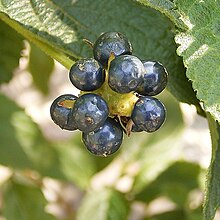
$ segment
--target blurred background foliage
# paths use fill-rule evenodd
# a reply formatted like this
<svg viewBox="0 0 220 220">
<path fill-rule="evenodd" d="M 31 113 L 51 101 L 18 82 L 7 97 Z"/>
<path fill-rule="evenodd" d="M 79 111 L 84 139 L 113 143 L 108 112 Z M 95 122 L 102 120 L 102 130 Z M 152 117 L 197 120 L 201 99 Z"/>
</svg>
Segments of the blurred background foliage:
<svg viewBox="0 0 220 220">
<path fill-rule="evenodd" d="M 164 91 L 159 97 L 164 103 L 167 109 L 167 117 L 166 122 L 162 128 L 154 134 L 136 133 L 124 138 L 124 142 L 120 150 L 110 158 L 99 158 L 92 155 L 86 150 L 81 141 L 80 132 L 64 132 L 52 123 L 49 116 L 49 107 L 55 97 L 66 92 L 75 94 L 79 92 L 69 84 L 66 70 L 36 47 L 26 41 L 0 20 L 0 36 L 1 40 L 0 49 L 0 104 L 0 185 L 0 214 L 2 219 L 11 220 L 37 220 L 41 219 L 50 220 L 55 219 L 68 220 L 72 219 L 87 220 L 121 220 L 125 219 L 136 220 L 198 220 L 202 219 L 202 206 L 204 183 L 204 173 L 210 158 L 210 149 L 203 149 L 207 144 L 211 145 L 209 138 L 207 125 L 204 119 L 196 115 L 194 107 L 180 105 L 168 91 Z"/>
</svg>

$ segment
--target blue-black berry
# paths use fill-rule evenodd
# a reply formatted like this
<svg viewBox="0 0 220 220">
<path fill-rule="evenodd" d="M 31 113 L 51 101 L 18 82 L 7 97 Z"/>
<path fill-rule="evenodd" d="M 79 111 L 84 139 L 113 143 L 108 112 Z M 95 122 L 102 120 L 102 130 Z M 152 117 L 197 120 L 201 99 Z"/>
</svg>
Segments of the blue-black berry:
<svg viewBox="0 0 220 220">
<path fill-rule="evenodd" d="M 167 84 L 167 77 L 168 75 L 166 70 L 163 66 L 163 65 L 158 62 L 150 61 L 145 61 L 143 62 L 145 69 L 145 71 L 143 75 L 143 80 L 139 87 L 138 86 L 137 92 L 142 95 L 151 96 L 157 95 L 158 94 L 164 90 Z"/>
<path fill-rule="evenodd" d="M 162 102 L 152 96 L 159 94 L 166 87 L 168 74 L 165 68 L 159 62 L 153 61 L 142 61 L 137 57 L 132 55 L 132 46 L 128 39 L 122 34 L 118 32 L 106 32 L 99 36 L 95 43 L 88 42 L 93 49 L 94 58 L 85 58 L 78 61 L 70 68 L 69 75 L 69 79 L 75 87 L 82 91 L 79 97 L 70 94 L 62 95 L 53 101 L 50 110 L 52 120 L 63 129 L 70 130 L 74 130 L 79 129 L 82 133 L 82 141 L 86 147 L 92 154 L 105 157 L 114 153 L 120 148 L 123 138 L 123 132 L 128 136 L 133 132 L 153 132 L 159 129 L 165 121 L 166 115 L 166 110 Z"/>
<path fill-rule="evenodd" d="M 140 127 L 135 124 L 133 124 L 132 127 L 131 131 L 134 132 L 142 132 L 143 131 Z"/>
<path fill-rule="evenodd" d="M 105 80 L 105 75 L 104 70 L 96 60 L 92 58 L 87 58 L 89 59 L 82 59 L 78 61 L 74 64 L 73 65 L 70 70 L 69 75 L 70 80 L 75 87 L 83 91 L 92 91 L 97 89 L 101 87 Z"/>
<path fill-rule="evenodd" d="M 132 91 L 136 91 L 138 87 L 142 82 L 142 76 L 144 73 L 145 69 L 142 63 L 137 57 L 130 55 L 121 55 L 123 56 L 116 57 L 110 64 L 108 76 L 108 82 L 111 89 L 119 93 L 128 93 Z"/>
<path fill-rule="evenodd" d="M 111 54 L 111 53 L 115 55 L 113 56 L 118 56 L 124 54 L 130 54 L 132 53 L 132 49 L 131 44 L 127 38 L 122 34 L 118 32 L 106 32 L 99 36 L 99 37 L 94 44 L 93 50 L 94 58 L 98 61 L 104 66 L 106 67 L 108 63 L 109 58 Z"/>
<path fill-rule="evenodd" d="M 75 102 L 72 114 L 75 121 L 77 125 L 78 129 L 84 132 L 89 132 L 93 131 L 97 129 L 101 126 L 103 125 L 109 114 L 109 111 L 108 106 L 105 100 L 100 96 L 96 94 L 91 93 L 87 93 L 79 97 Z"/>
<path fill-rule="evenodd" d="M 120 147 L 122 143 L 123 135 L 123 131 L 119 123 L 110 118 L 108 118 L 102 126 L 97 130 L 93 132 L 87 133 L 83 132 L 82 137 L 82 139 L 87 149 L 92 153 L 99 156 L 105 156 L 105 157 L 112 154 L 117 151 Z"/>
<path fill-rule="evenodd" d="M 153 132 L 159 129 L 164 122 L 165 120 L 166 115 L 166 111 L 164 106 L 158 99 L 148 96 L 150 97 L 140 97 L 138 101 L 135 103 L 134 108 L 132 112 L 131 118 L 137 127 L 138 128 L 144 131 L 151 132 Z"/>
<path fill-rule="evenodd" d="M 73 117 L 72 118 L 72 113 L 74 104 L 77 99 L 77 97 L 73 95 L 69 94 L 64 94 L 66 95 L 62 95 L 56 98 L 51 105 L 50 109 L 50 113 L 51 117 L 55 124 L 56 124 L 62 128 L 63 129 L 70 130 L 72 131 L 77 129 L 77 127 Z"/>
</svg>

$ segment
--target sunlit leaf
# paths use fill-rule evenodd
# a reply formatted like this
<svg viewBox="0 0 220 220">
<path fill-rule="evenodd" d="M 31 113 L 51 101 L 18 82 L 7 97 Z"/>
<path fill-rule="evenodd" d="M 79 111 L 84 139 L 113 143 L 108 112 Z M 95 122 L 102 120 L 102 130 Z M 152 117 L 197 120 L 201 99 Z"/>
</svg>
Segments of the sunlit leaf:
<svg viewBox="0 0 220 220">
<path fill-rule="evenodd" d="M 128 203 L 125 199 L 123 195 L 118 192 L 114 190 L 108 189 L 104 189 L 100 191 L 96 191 L 88 192 L 84 199 L 78 211 L 77 220 L 88 220 L 86 219 L 95 220 L 118 220 L 127 219 L 129 209 L 128 208 Z"/>
<path fill-rule="evenodd" d="M 198 105 L 198 102 L 190 84 L 185 76 L 185 71 L 182 61 L 176 54 L 176 45 L 174 41 L 174 25 L 164 16 L 155 10 L 145 7 L 130 0 L 124 0 L 120 1 L 112 0 L 97 1 L 87 0 L 73 1 L 69 0 L 65 1 L 56 0 L 50 1 L 40 0 L 28 1 L 30 0 L 1 1 L 0 3 L 0 10 L 8 15 L 10 19 L 4 14 L 0 14 L 0 17 L 25 37 L 34 43 L 51 56 L 56 59 L 68 68 L 70 68 L 73 62 L 70 58 L 74 60 L 83 57 L 91 57 L 92 53 L 91 48 L 83 42 L 83 37 L 94 42 L 101 33 L 107 31 L 119 31 L 126 35 L 130 40 L 134 48 L 134 54 L 142 59 L 149 60 L 156 60 L 162 63 L 168 69 L 169 75 L 168 89 L 181 101 Z"/>
<path fill-rule="evenodd" d="M 179 55 L 183 56 L 184 64 L 187 68 L 187 76 L 192 82 L 193 87 L 197 94 L 198 99 L 204 103 L 205 110 L 211 113 L 211 114 L 216 120 L 220 121 L 220 84 L 215 82 L 220 82 L 220 77 L 219 72 L 220 68 L 218 64 L 220 61 L 220 50 L 219 38 L 220 34 L 219 30 L 220 12 L 219 1 L 212 0 L 208 1 L 188 1 L 176 0 L 175 2 L 179 12 L 182 14 L 182 18 L 188 25 L 189 30 L 181 33 L 176 37 L 176 42 L 180 45 L 178 49 Z"/>
</svg>

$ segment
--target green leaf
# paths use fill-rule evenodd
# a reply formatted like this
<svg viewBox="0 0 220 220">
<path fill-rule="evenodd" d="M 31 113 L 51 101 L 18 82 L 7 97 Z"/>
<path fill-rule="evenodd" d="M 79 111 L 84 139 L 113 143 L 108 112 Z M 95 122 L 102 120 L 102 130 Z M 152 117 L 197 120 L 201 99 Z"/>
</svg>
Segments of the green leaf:
<svg viewBox="0 0 220 220">
<path fill-rule="evenodd" d="M 63 141 L 59 143 L 54 144 L 55 147 L 59 156 L 59 158 L 60 168 L 65 175 L 67 179 L 71 180 L 72 181 L 78 186 L 83 189 L 87 188 L 90 182 L 91 177 L 94 175 L 97 169 L 94 160 L 93 156 L 90 154 L 88 152 L 83 144 L 81 140 L 81 132 L 76 131 L 74 136 L 73 137 L 70 141 Z M 56 170 L 57 169 L 56 164 L 55 165 L 56 161 L 54 161 L 53 167 L 54 165 Z"/>
<path fill-rule="evenodd" d="M 2 6 L 0 0 L 0 19 L 1 19 L 10 26 L 14 28 L 17 32 L 24 36 L 29 42 L 33 42 L 34 44 L 40 48 L 47 54 L 55 59 L 65 66 L 66 68 L 70 68 L 74 62 L 73 60 L 74 60 L 72 56 L 71 60 L 66 54 L 61 51 L 58 50 L 58 48 L 54 48 L 49 42 L 46 42 L 39 37 L 38 37 L 37 33 L 34 34 L 23 27 L 21 26 L 19 20 L 18 22 L 9 18 L 7 14 L 3 13 L 1 13 Z M 30 29 L 32 28 L 30 27 L 29 27 Z"/>
<path fill-rule="evenodd" d="M 19 169 L 27 167 L 32 167 L 32 165 L 25 151 L 22 147 L 22 146 L 17 139 L 16 134 L 16 130 L 12 122 L 13 118 L 17 116 L 16 115 L 20 114 L 24 114 L 24 112 L 19 108 L 11 101 L 4 96 L 0 94 L 0 101 L 1 105 L 0 112 L 0 138 L 1 142 L 0 153 L 0 162 L 1 164 L 6 166 L 15 167 Z"/>
<path fill-rule="evenodd" d="M 37 47 L 36 46 L 32 44 L 31 46 L 29 58 L 29 70 L 32 75 L 34 84 L 43 94 L 47 94 L 48 92 L 48 82 L 51 75 L 54 67 L 54 63 L 53 59 L 48 56 Z"/>
<path fill-rule="evenodd" d="M 210 220 L 214 218 L 217 208 L 220 207 L 220 187 L 219 189 L 220 177 L 219 173 L 220 165 L 220 127 L 219 123 L 215 121 L 209 116 L 208 118 L 212 141 L 212 157 L 210 166 L 208 172 L 206 185 L 206 189 L 204 205 L 204 212 L 205 220 Z"/>
<path fill-rule="evenodd" d="M 104 190 L 97 191 L 93 191 L 89 192 L 86 194 L 80 207 L 77 214 L 77 220 L 89 220 L 87 219 L 94 220 L 118 220 L 127 219 L 129 209 L 128 208 L 128 203 L 125 199 L 123 195 L 116 191 L 112 189 L 102 189 Z"/>
<path fill-rule="evenodd" d="M 55 220 L 55 217 L 45 212 L 45 207 L 47 204 L 47 202 L 39 188 L 35 186 L 21 185 L 20 183 L 16 183 L 15 181 L 10 181 L 8 184 L 6 191 L 4 193 L 4 198 L 3 215 L 9 220 L 31 220 L 29 219 L 36 220 L 42 219 L 51 220 Z"/>
<path fill-rule="evenodd" d="M 198 102 L 190 84 L 185 76 L 185 70 L 183 67 L 182 61 L 176 54 L 176 46 L 174 40 L 174 25 L 164 16 L 155 10 L 145 7 L 130 0 L 113 1 L 103 0 L 95 1 L 89 0 L 73 1 L 69 0 L 65 1 L 57 0 L 50 1 L 40 0 L 36 0 L 32 1 L 28 0 L 22 1 L 18 0 L 12 1 L 6 1 L 0 0 L 0 11 L 6 13 L 10 18 L 1 13 L 0 16 L 6 22 L 27 38 L 64 65 L 69 69 L 73 62 L 68 58 L 75 59 L 82 57 L 92 57 L 92 50 L 83 42 L 83 37 L 94 42 L 101 33 L 107 31 L 119 31 L 125 34 L 129 38 L 133 45 L 134 49 L 134 54 L 145 60 L 157 60 L 166 66 L 170 74 L 168 88 L 179 100 L 188 103 L 198 105 Z M 178 17 L 174 11 L 173 18 Z"/>
<path fill-rule="evenodd" d="M 95 166 L 96 166 L 98 172 L 99 171 L 100 171 L 106 167 L 110 164 L 111 164 L 111 163 L 114 159 L 117 153 L 111 156 L 105 157 L 107 158 L 103 157 L 93 157 Z"/>
<path fill-rule="evenodd" d="M 177 220 L 199 220 L 203 219 L 202 216 L 202 211 L 200 207 L 198 208 L 193 210 L 185 209 L 178 209 L 178 208 L 174 210 L 165 212 L 164 213 L 156 214 L 150 217 L 145 218 L 144 220 Z"/>
<path fill-rule="evenodd" d="M 219 1 L 212 0 L 208 1 L 194 1 L 176 0 L 175 2 L 178 9 L 182 16 L 182 18 L 188 26 L 188 31 L 179 33 L 176 38 L 176 42 L 180 45 L 178 49 L 179 55 L 183 56 L 184 64 L 187 68 L 187 76 L 192 82 L 193 87 L 197 94 L 197 98 L 204 103 L 204 107 L 207 112 L 210 112 L 213 118 L 220 121 L 220 84 L 216 82 L 220 82 L 219 67 L 218 63 L 220 63 L 220 45 L 219 41 L 220 35 L 219 29 L 220 15 L 219 17 L 220 12 Z"/>
<path fill-rule="evenodd" d="M 190 220 L 188 219 L 187 219 L 185 214 L 183 210 L 172 210 L 174 211 L 169 211 L 164 213 L 158 214 L 148 218 L 143 219 L 146 220 L 178 220 L 176 219 L 181 220 Z"/>
<path fill-rule="evenodd" d="M 12 74 L 14 70 L 18 65 L 19 63 L 19 59 L 21 55 L 21 51 L 23 48 L 23 38 L 18 34 L 11 28 L 0 19 L 0 55 L 1 53 L 0 60 L 0 83 L 7 82 L 12 78 Z"/>
<path fill-rule="evenodd" d="M 38 170 L 42 175 L 46 175 L 57 178 L 61 178 L 65 179 L 65 176 L 60 168 L 59 160 L 59 156 L 57 152 L 54 148 L 42 135 L 37 125 L 32 121 L 30 117 L 26 115 L 24 111 L 21 108 L 19 112 L 15 112 L 10 122 L 13 127 L 15 132 L 9 135 L 17 140 L 18 145 L 12 146 L 15 148 L 20 148 L 24 151 L 30 162 L 30 163 L 26 168 Z M 7 149 L 7 141 L 3 147 Z M 15 169 L 18 167 L 14 167 Z M 11 161 L 8 162 L 11 163 Z"/>
<path fill-rule="evenodd" d="M 0 163 L 6 166 L 9 166 L 15 169 L 33 169 L 38 171 L 42 175 L 74 182 L 78 187 L 84 188 L 88 186 L 91 176 L 96 172 L 96 168 L 91 157 L 85 149 L 80 140 L 79 133 L 76 133 L 71 140 L 71 141 L 59 143 L 52 143 L 45 139 L 38 127 L 25 113 L 22 109 L 18 107 L 4 96 L 0 95 L 0 102 L 2 103 L 0 111 L 0 138 L 1 142 L 0 153 Z"/>
<path fill-rule="evenodd" d="M 200 167 L 196 164 L 183 161 L 177 161 L 160 174 L 155 180 L 148 185 L 136 195 L 136 199 L 149 203 L 154 199 L 160 196 L 166 196 L 182 208 L 187 201 L 190 191 L 194 189 L 199 188 L 198 178 L 200 173 Z"/>
<path fill-rule="evenodd" d="M 181 19 L 181 15 L 176 9 L 176 7 L 173 1 L 167 0 L 136 0 L 136 1 L 141 3 L 145 5 L 155 9 L 166 15 L 179 29 L 187 29 L 187 27 Z"/>
</svg>

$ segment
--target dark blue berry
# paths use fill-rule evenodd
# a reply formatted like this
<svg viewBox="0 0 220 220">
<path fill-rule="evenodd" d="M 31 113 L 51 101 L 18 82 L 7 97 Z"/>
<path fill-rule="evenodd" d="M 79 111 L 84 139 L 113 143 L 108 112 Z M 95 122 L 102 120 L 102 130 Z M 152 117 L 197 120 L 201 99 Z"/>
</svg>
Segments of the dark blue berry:
<svg viewBox="0 0 220 220">
<path fill-rule="evenodd" d="M 142 74 L 143 76 L 145 70 L 143 65 L 141 61 L 136 57 L 131 55 L 121 55 L 123 56 L 116 57 L 110 64 L 110 66 L 108 76 L 108 82 L 111 89 L 119 93 L 128 93 L 132 91 L 136 91 L 138 87 L 142 82 Z"/>
<path fill-rule="evenodd" d="M 77 99 L 77 97 L 73 95 L 69 94 L 65 94 L 58 97 L 54 100 L 50 108 L 50 113 L 51 117 L 55 124 L 56 124 L 62 128 L 62 129 L 71 130 L 76 130 L 77 128 L 76 124 L 73 117 L 72 116 L 72 112 L 74 104 Z"/>
<path fill-rule="evenodd" d="M 94 44 L 93 50 L 94 58 L 98 61 L 104 66 L 106 67 L 108 63 L 109 58 L 112 52 L 115 56 L 118 56 L 124 54 L 130 54 L 132 53 L 132 49 L 131 44 L 126 37 L 122 34 L 118 32 L 106 32 L 99 36 L 99 37 Z"/>
<path fill-rule="evenodd" d="M 121 127 L 119 123 L 110 118 L 108 118 L 102 126 L 97 130 L 93 132 L 87 133 L 83 132 L 82 137 L 82 139 L 85 145 L 90 152 L 96 155 L 101 156 L 107 156 L 112 154 L 118 150 L 122 143 L 123 136 L 123 132 Z"/>
<path fill-rule="evenodd" d="M 79 130 L 86 132 L 90 132 L 95 130 L 99 128 L 99 127 L 103 125 L 109 114 L 109 110 L 106 101 L 100 96 L 92 93 L 88 93 L 83 95 L 78 98 L 74 105 L 73 112 L 73 117 L 76 123 Z"/>
<path fill-rule="evenodd" d="M 142 132 L 143 130 L 135 124 L 133 124 L 132 127 L 131 131 L 134 132 Z"/>
<path fill-rule="evenodd" d="M 163 65 L 158 62 L 148 61 L 144 61 L 143 63 L 145 68 L 145 72 L 143 76 L 143 81 L 138 88 L 137 91 L 139 94 L 149 96 L 153 96 L 158 94 L 164 90 L 167 84 L 167 77 L 168 75 L 166 70 L 163 66 Z"/>
<path fill-rule="evenodd" d="M 166 111 L 164 106 L 158 99 L 148 96 L 150 97 L 142 97 L 135 103 L 134 108 L 132 112 L 131 118 L 132 120 L 139 129 L 149 132 L 153 132 L 159 129 L 165 120 L 166 115 Z"/>
<path fill-rule="evenodd" d="M 83 91 L 92 91 L 97 89 L 101 87 L 105 80 L 105 75 L 104 70 L 95 59 L 91 58 L 87 59 L 82 59 L 78 61 L 74 64 L 73 65 L 70 70 L 69 75 L 70 80 L 75 87 Z"/>
</svg>

